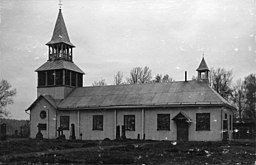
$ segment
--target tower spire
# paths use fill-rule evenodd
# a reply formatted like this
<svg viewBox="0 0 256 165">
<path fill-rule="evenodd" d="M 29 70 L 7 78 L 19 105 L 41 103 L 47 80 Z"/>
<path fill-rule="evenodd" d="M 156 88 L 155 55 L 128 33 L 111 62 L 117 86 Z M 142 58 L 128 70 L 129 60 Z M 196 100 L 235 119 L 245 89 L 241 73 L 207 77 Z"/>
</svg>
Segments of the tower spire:
<svg viewBox="0 0 256 165">
<path fill-rule="evenodd" d="M 61 9 L 62 5 L 61 0 L 60 0 L 59 7 L 59 11 L 51 39 L 46 45 L 49 46 L 49 60 L 51 61 L 56 60 L 60 60 L 73 61 L 73 48 L 75 47 L 70 41 L 69 37 L 62 13 Z"/>
<path fill-rule="evenodd" d="M 54 99 L 64 99 L 74 88 L 83 86 L 83 76 L 84 72 L 73 62 L 73 48 L 75 47 L 70 41 L 65 24 L 62 14 L 61 8 L 62 6 L 61 0 L 60 0 L 59 6 L 59 10 L 57 18 L 53 32 L 51 40 L 46 44 L 48 47 L 48 60 L 35 71 L 38 72 L 38 91 L 37 89 L 38 96 L 43 95 L 50 95 Z"/>
<path fill-rule="evenodd" d="M 52 37 L 51 40 L 45 45 L 50 45 L 60 43 L 64 43 L 72 47 L 75 47 L 70 41 L 66 26 L 64 20 L 61 10 L 62 3 L 59 3 L 60 7 L 57 19 L 55 25 Z"/>
</svg>

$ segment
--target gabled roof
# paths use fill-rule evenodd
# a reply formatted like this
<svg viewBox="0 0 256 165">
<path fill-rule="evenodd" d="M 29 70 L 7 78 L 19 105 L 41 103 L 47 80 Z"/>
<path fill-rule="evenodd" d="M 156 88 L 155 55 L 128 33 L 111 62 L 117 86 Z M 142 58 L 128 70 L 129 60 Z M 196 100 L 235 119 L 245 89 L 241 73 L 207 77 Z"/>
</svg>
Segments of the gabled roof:
<svg viewBox="0 0 256 165">
<path fill-rule="evenodd" d="M 57 19 L 53 33 L 51 40 L 52 41 L 50 41 L 45 45 L 49 45 L 59 43 L 64 43 L 69 45 L 73 47 L 75 47 L 70 41 L 69 37 L 65 24 L 62 14 L 61 9 L 59 9 L 59 11 Z"/>
<path fill-rule="evenodd" d="M 88 109 L 99 109 L 122 108 L 150 107 L 157 107 L 180 106 L 228 106 L 232 108 L 232 106 L 211 88 L 208 84 L 203 82 L 194 81 L 182 82 L 155 83 L 145 84 L 103 86 L 91 87 L 83 87 L 77 88 L 65 99 L 58 104 L 58 108 L 61 110 Z"/>
<path fill-rule="evenodd" d="M 45 99 L 48 103 L 56 109 L 57 108 L 57 104 L 55 100 L 49 95 L 41 95 L 29 106 L 30 107 L 25 110 L 26 111 L 31 110 L 41 99 Z"/>
<path fill-rule="evenodd" d="M 198 68 L 197 67 L 197 71 L 209 71 L 209 69 L 204 59 L 204 57 L 203 57 L 201 62 Z"/>
<path fill-rule="evenodd" d="M 35 70 L 36 72 L 43 71 L 52 70 L 61 69 L 65 69 L 73 71 L 84 74 L 84 72 L 77 66 L 72 62 L 63 60 L 57 60 L 53 61 L 48 61 L 41 66 L 37 69 Z"/>
<path fill-rule="evenodd" d="M 176 116 L 171 119 L 175 121 L 186 120 L 188 122 L 192 121 L 192 119 L 185 114 L 181 112 L 179 112 Z"/>
</svg>

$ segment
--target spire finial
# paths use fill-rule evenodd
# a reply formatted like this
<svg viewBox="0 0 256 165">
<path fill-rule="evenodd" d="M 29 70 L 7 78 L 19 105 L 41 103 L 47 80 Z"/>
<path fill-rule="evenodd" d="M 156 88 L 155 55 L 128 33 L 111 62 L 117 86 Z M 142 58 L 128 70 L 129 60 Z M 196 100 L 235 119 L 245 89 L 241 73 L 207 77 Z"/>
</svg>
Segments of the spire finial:
<svg viewBox="0 0 256 165">
<path fill-rule="evenodd" d="M 204 50 L 202 56 L 204 59 Z"/>
<path fill-rule="evenodd" d="M 59 8 L 61 11 L 62 4 L 62 0 L 59 0 Z"/>
</svg>

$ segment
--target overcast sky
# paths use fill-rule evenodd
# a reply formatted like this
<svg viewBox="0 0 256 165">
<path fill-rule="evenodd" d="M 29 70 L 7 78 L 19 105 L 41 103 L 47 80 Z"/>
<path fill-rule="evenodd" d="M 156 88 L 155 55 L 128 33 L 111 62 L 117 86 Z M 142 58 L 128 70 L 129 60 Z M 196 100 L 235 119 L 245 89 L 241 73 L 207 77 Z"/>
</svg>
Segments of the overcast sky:
<svg viewBox="0 0 256 165">
<path fill-rule="evenodd" d="M 71 42 L 76 46 L 74 53 L 74 61 L 86 74 L 84 78 L 84 86 L 89 86 L 95 81 L 105 79 L 108 84 L 113 84 L 113 75 L 122 70 L 126 78 L 132 68 L 138 66 L 149 66 L 154 77 L 157 74 L 168 74 L 177 81 L 184 81 L 184 71 L 187 70 L 189 80 L 195 75 L 204 51 L 206 61 L 209 67 L 220 67 L 233 70 L 234 81 L 256 72 L 256 23 L 255 0 L 153 0 L 62 0 L 63 5 L 62 10 Z M 0 77 L 9 81 L 17 90 L 17 95 L 14 99 L 15 103 L 7 108 L 12 118 L 23 119 L 30 118 L 24 111 L 36 98 L 37 75 L 34 71 L 46 61 L 48 56 L 48 49 L 45 44 L 50 41 L 58 12 L 58 0 L 0 0 Z"/>
</svg>

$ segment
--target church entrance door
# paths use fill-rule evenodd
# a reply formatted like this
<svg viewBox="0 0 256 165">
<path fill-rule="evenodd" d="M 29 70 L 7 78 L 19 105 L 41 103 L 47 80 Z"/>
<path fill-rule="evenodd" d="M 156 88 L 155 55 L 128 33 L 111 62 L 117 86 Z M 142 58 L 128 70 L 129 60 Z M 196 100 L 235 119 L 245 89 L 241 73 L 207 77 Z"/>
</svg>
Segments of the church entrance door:
<svg viewBox="0 0 256 165">
<path fill-rule="evenodd" d="M 188 141 L 189 139 L 189 124 L 191 121 L 191 119 L 186 115 L 181 112 L 177 114 L 172 120 L 174 120 L 176 124 L 177 134 L 177 141 Z"/>
<path fill-rule="evenodd" d="M 176 121 L 177 129 L 177 141 L 188 141 L 188 123 L 183 120 L 179 121 Z"/>
</svg>

